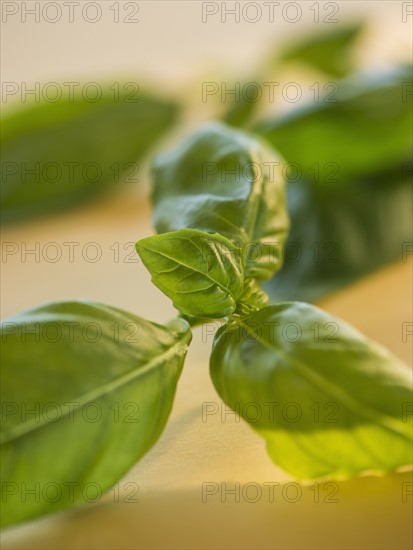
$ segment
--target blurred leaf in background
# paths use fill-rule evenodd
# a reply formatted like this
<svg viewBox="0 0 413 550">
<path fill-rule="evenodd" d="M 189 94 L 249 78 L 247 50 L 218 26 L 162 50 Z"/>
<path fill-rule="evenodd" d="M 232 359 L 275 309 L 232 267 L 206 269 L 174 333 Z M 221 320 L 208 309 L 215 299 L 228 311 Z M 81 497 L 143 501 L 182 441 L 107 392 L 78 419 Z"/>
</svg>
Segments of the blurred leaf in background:
<svg viewBox="0 0 413 550">
<path fill-rule="evenodd" d="M 356 69 L 356 58 L 355 53 L 357 45 L 357 40 L 361 35 L 365 25 L 361 21 L 352 24 L 342 25 L 332 31 L 314 34 L 281 48 L 266 61 L 258 72 L 259 78 L 252 78 L 249 82 L 267 82 L 273 80 L 274 75 L 278 75 L 292 63 L 298 64 L 311 70 L 321 71 L 327 77 L 344 77 Z M 261 102 L 256 101 L 255 96 L 242 93 L 230 106 L 221 117 L 224 122 L 231 125 L 241 127 L 247 125 L 257 111 Z M 243 91 L 248 86 L 248 82 L 244 82 L 240 87 Z"/>
<path fill-rule="evenodd" d="M 250 100 L 245 94 L 241 94 L 237 101 L 231 105 L 229 109 L 225 111 L 221 118 L 226 124 L 231 125 L 237 127 L 242 127 L 246 126 L 254 114 L 257 108 L 257 102 Z M 242 88 L 244 89 L 245 84 Z"/>
<path fill-rule="evenodd" d="M 336 77 L 343 77 L 355 70 L 356 66 L 355 55 L 355 49 L 357 45 L 357 41 L 364 27 L 363 22 L 355 22 L 357 23 L 339 26 L 332 31 L 322 33 L 310 36 L 285 47 L 280 56 L 276 56 L 275 65 L 283 64 L 289 62 L 296 62 L 310 66 L 319 70 L 328 75 Z"/>
<path fill-rule="evenodd" d="M 332 188 L 323 193 L 310 183 L 290 183 L 287 187 L 289 209 L 291 220 L 291 230 L 288 241 L 284 249 L 284 264 L 279 274 L 267 284 L 265 289 L 273 300 L 290 299 L 313 301 L 362 277 L 388 263 L 402 258 L 403 243 L 411 242 L 412 228 L 411 215 L 413 203 L 412 184 L 412 161 L 402 164 L 393 170 L 356 179 L 345 186 Z"/>
<path fill-rule="evenodd" d="M 344 186 L 353 178 L 360 175 L 376 173 L 396 166 L 408 156 L 412 142 L 412 96 L 408 92 L 412 85 L 412 67 L 399 67 L 389 74 L 381 75 L 356 75 L 340 83 L 334 98 L 326 97 L 284 115 L 257 124 L 255 130 L 270 141 L 290 163 L 296 163 L 304 178 L 322 187 L 339 184 Z M 334 174 L 326 174 L 328 162 L 332 166 Z"/>
<path fill-rule="evenodd" d="M 273 299 L 315 300 L 324 294 L 351 282 L 388 262 L 401 259 L 403 242 L 411 240 L 412 182 L 412 72 L 411 67 L 400 67 L 389 75 L 363 80 L 355 77 L 340 85 L 340 98 L 338 102 L 317 104 L 257 125 L 256 130 L 267 138 L 285 157 L 290 164 L 291 172 L 287 189 L 292 231 L 284 251 L 284 268 L 267 289 Z"/>
<path fill-rule="evenodd" d="M 1 141 L 2 145 L 2 172 L 1 207 L 2 221 L 7 222 L 36 215 L 54 212 L 90 198 L 115 185 L 139 182 L 139 160 L 155 143 L 175 121 L 179 110 L 176 104 L 143 94 L 133 99 L 129 94 L 115 99 L 113 94 L 104 95 L 96 102 L 75 99 L 50 103 L 38 103 L 5 117 L 2 123 Z"/>
</svg>

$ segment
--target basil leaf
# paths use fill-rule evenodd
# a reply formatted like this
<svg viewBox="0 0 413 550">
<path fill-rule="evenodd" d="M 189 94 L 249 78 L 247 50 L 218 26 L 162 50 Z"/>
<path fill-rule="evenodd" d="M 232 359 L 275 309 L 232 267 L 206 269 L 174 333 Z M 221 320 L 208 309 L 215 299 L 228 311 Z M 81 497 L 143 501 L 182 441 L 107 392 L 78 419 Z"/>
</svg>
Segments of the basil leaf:
<svg viewBox="0 0 413 550">
<path fill-rule="evenodd" d="M 284 182 L 282 174 L 282 160 L 253 136 L 231 129 L 222 124 L 212 123 L 191 135 L 176 150 L 161 156 L 155 162 L 153 171 L 154 179 L 153 199 L 154 203 L 154 222 L 158 233 L 170 232 L 182 228 L 189 228 L 212 233 L 218 233 L 230 240 L 242 250 L 243 255 L 247 257 L 245 278 L 267 279 L 281 267 L 282 247 L 288 231 L 288 217 L 285 204 Z"/>
<path fill-rule="evenodd" d="M 283 268 L 265 287 L 273 302 L 291 299 L 313 301 L 339 288 L 349 284 L 390 262 L 400 260 L 404 243 L 411 242 L 412 226 L 411 214 L 413 205 L 411 162 L 406 162 L 393 170 L 358 178 L 344 186 L 331 187 L 321 192 L 317 185 L 306 182 L 289 183 L 287 190 L 291 227 L 291 231 L 285 248 Z"/>
<path fill-rule="evenodd" d="M 296 61 L 316 68 L 330 75 L 341 77 L 351 72 L 355 67 L 355 60 L 353 54 L 356 39 L 358 38 L 363 27 L 362 23 L 356 23 L 346 26 L 340 26 L 331 32 L 325 32 L 310 36 L 285 48 L 278 62 Z"/>
<path fill-rule="evenodd" d="M 228 316 L 235 311 L 237 301 L 243 291 L 243 274 L 240 251 L 229 240 L 217 234 L 210 234 L 195 230 L 183 229 L 177 231 L 149 237 L 136 242 L 136 249 L 141 259 L 152 275 L 152 282 L 173 301 L 175 307 L 184 314 L 196 317 L 216 318 Z"/>
<path fill-rule="evenodd" d="M 248 128 L 259 107 L 263 103 L 262 98 L 258 100 L 253 94 L 249 96 L 247 89 L 249 83 L 261 83 L 271 81 L 275 70 L 277 75 L 287 65 L 291 62 L 297 62 L 320 70 L 328 75 L 339 77 L 343 77 L 355 69 L 355 59 L 354 52 L 356 40 L 364 27 L 360 22 L 340 27 L 330 32 L 312 34 L 297 43 L 297 40 L 281 48 L 281 56 L 278 47 L 276 54 L 271 56 L 270 60 L 264 61 L 263 66 L 248 80 L 241 84 L 240 88 L 244 92 L 236 95 L 235 99 L 220 117 L 226 123 L 232 126 Z M 326 82 L 324 90 L 331 91 L 335 83 Z"/>
<path fill-rule="evenodd" d="M 218 393 L 227 404 L 241 415 L 266 440 L 268 453 L 274 462 L 297 478 L 310 479 L 323 477 L 344 478 L 367 471 L 386 472 L 411 463 L 412 455 L 411 374 L 398 359 L 344 322 L 308 304 L 297 302 L 287 302 L 264 308 L 248 317 L 223 326 L 216 335 L 211 361 L 211 375 Z"/>
<path fill-rule="evenodd" d="M 42 214 L 70 206 L 96 195 L 112 186 L 139 181 L 139 167 L 137 163 L 143 155 L 173 123 L 177 114 L 177 105 L 142 94 L 133 101 L 122 95 L 116 102 L 113 95 L 105 95 L 95 103 L 77 100 L 52 103 L 40 103 L 4 118 L 2 122 L 2 219 L 6 222 L 25 217 Z"/>
<path fill-rule="evenodd" d="M 356 77 L 351 80 L 341 83 L 334 102 L 323 101 L 296 110 L 272 120 L 260 122 L 254 129 L 271 142 L 281 153 L 289 163 L 294 163 L 292 179 L 296 181 L 305 180 L 315 183 L 320 188 L 346 184 L 357 177 L 391 169 L 398 165 L 409 153 L 412 144 L 411 127 L 413 99 L 407 94 L 412 81 L 411 67 L 401 67 L 390 74 L 368 78 Z"/>
<path fill-rule="evenodd" d="M 168 328 L 154 324 L 127 312 L 101 304 L 85 302 L 64 302 L 46 305 L 20 314 L 2 324 L 1 330 L 3 346 L 1 399 L 2 403 L 1 458 L 3 501 L 2 526 L 8 525 L 80 504 L 108 489 L 154 444 L 162 431 L 171 409 L 176 386 L 191 335 L 188 323 L 179 319 Z M 37 490 L 37 497 L 21 499 L 25 488 Z"/>
<path fill-rule="evenodd" d="M 224 112 L 221 116 L 222 121 L 231 126 L 246 128 L 257 109 L 258 103 L 256 98 L 250 99 L 247 94 L 242 94 L 240 98 L 236 98 Z M 257 79 L 251 79 L 251 82 L 257 82 Z M 249 84 L 246 83 L 244 86 Z"/>
</svg>

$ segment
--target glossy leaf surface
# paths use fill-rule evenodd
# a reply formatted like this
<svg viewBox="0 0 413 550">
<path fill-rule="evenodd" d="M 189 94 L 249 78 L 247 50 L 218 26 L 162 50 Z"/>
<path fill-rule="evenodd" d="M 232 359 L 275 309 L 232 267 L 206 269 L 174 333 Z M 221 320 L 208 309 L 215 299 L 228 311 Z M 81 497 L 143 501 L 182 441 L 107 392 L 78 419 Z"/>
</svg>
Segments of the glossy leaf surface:
<svg viewBox="0 0 413 550">
<path fill-rule="evenodd" d="M 2 526 L 8 525 L 100 498 L 155 442 L 162 431 L 171 409 L 175 390 L 191 335 L 189 324 L 179 319 L 168 327 L 157 325 L 124 311 L 101 304 L 85 302 L 64 302 L 46 305 L 20 314 L 2 323 L 1 399 L 2 403 L 1 458 L 3 501 Z M 36 498 L 24 497 L 26 488 L 35 488 Z"/>
<path fill-rule="evenodd" d="M 215 387 L 225 403 L 240 414 L 266 440 L 268 453 L 275 463 L 299 479 L 310 479 L 323 477 L 344 478 L 368 471 L 387 472 L 412 463 L 412 418 L 411 414 L 412 380 L 411 373 L 397 358 L 344 322 L 310 305 L 298 302 L 286 302 L 264 308 L 244 319 L 221 327 L 217 334 L 211 359 L 211 374 Z"/>
<path fill-rule="evenodd" d="M 149 237 L 137 242 L 136 247 L 139 255 L 152 276 L 152 282 L 169 297 L 173 300 L 174 306 L 183 313 L 191 316 L 219 318 L 229 315 L 235 311 L 237 301 L 243 291 L 243 271 L 240 251 L 227 239 L 217 234 L 210 234 L 195 230 L 183 229 L 173 232 Z"/>
<path fill-rule="evenodd" d="M 228 128 L 224 124 L 213 123 L 204 127 L 190 136 L 175 150 L 161 156 L 155 161 L 153 170 L 154 184 L 153 196 L 154 206 L 154 222 L 158 233 L 170 232 L 182 228 L 189 228 L 211 233 L 218 233 L 232 241 L 247 259 L 245 278 L 267 279 L 281 267 L 282 248 L 289 226 L 285 200 L 284 181 L 282 170 L 283 162 L 276 154 L 251 135 Z"/>
</svg>

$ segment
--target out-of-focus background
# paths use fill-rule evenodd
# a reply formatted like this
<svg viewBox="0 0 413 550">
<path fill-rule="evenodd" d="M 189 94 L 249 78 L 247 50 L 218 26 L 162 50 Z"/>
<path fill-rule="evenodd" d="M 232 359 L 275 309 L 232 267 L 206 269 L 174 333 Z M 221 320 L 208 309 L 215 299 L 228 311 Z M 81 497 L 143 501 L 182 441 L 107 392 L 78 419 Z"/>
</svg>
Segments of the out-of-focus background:
<svg viewBox="0 0 413 550">
<path fill-rule="evenodd" d="M 40 303 L 73 298 L 86 298 L 112 304 L 161 323 L 175 316 L 171 303 L 150 282 L 150 277 L 134 253 L 134 241 L 153 233 L 149 197 L 149 159 L 155 153 L 169 148 L 204 121 L 217 118 L 261 134 L 279 148 L 287 160 L 303 169 L 297 178 L 290 174 L 289 201 L 294 230 L 290 239 L 301 251 L 300 261 L 287 261 L 283 272 L 266 287 L 273 299 L 308 299 L 347 320 L 407 362 L 411 362 L 412 282 L 411 241 L 411 91 L 413 3 L 396 1 L 280 2 L 117 1 L 41 2 L 2 1 L 2 194 L 2 319 Z M 412 481 L 410 472 L 380 478 L 368 477 L 340 483 L 337 494 L 329 500 L 327 487 L 319 503 L 308 486 L 296 502 L 282 497 L 253 503 L 220 498 L 202 500 L 202 483 L 292 483 L 291 479 L 268 460 L 262 440 L 241 422 L 214 416 L 203 422 L 202 403 L 219 401 L 208 376 L 208 359 L 213 336 L 200 327 L 195 332 L 169 424 L 157 444 L 120 484 L 139 486 L 139 502 L 115 502 L 111 495 L 90 507 L 9 530 L 3 536 L 3 548 L 346 548 L 363 549 L 412 548 L 412 497 L 404 490 Z"/>
</svg>

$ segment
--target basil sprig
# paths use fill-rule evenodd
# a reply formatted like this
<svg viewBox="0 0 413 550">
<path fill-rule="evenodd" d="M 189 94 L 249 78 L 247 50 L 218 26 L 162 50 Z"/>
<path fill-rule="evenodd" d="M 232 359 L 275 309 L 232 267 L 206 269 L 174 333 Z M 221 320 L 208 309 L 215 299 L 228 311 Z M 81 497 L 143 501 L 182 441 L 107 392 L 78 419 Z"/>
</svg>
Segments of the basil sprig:
<svg viewBox="0 0 413 550">
<path fill-rule="evenodd" d="M 42 306 L 19 315 L 3 323 L 1 464 L 3 487 L 7 493 L 2 525 L 8 525 L 85 502 L 84 486 L 93 484 L 105 492 L 153 445 L 161 432 L 170 412 L 177 383 L 191 336 L 190 326 L 212 318 L 224 320 L 216 335 L 210 362 L 211 377 L 221 398 L 265 439 L 269 455 L 276 464 L 299 479 L 344 478 L 366 472 L 386 473 L 411 464 L 412 426 L 411 403 L 411 374 L 398 359 L 345 323 L 308 304 L 293 301 L 270 305 L 260 283 L 281 269 L 282 246 L 289 230 L 281 158 L 256 137 L 215 124 L 202 128 L 171 153 L 156 159 L 154 171 L 155 223 L 160 234 L 140 240 L 135 246 L 157 287 L 170 297 L 181 316 L 165 327 L 109 306 L 86 302 L 65 302 Z M 21 501 L 19 487 L 38 483 L 42 488 L 53 482 L 63 491 L 57 500 Z M 267 162 L 273 168 L 269 174 L 262 171 Z"/>
<path fill-rule="evenodd" d="M 344 478 L 367 471 L 386 472 L 411 463 L 412 419 L 407 413 L 411 395 L 411 376 L 401 361 L 345 323 L 305 303 L 289 302 L 268 306 L 259 285 L 263 259 L 258 254 L 256 264 L 249 258 L 237 263 L 239 277 L 233 278 L 234 268 L 224 264 L 225 254 L 203 255 L 182 239 L 183 235 L 199 236 L 211 248 L 220 236 L 214 233 L 220 229 L 229 239 L 237 240 L 242 232 L 251 245 L 255 236 L 276 235 L 265 222 L 273 215 L 274 223 L 286 230 L 284 187 L 281 182 L 263 187 L 263 195 L 258 197 L 250 183 L 231 174 L 230 185 L 223 185 L 219 175 L 225 163 L 254 158 L 251 137 L 214 125 L 196 133 L 171 154 L 163 156 L 155 165 L 155 221 L 158 229 L 176 230 L 137 242 L 137 249 L 157 286 L 173 299 L 176 307 L 185 315 L 200 316 L 211 311 L 208 299 L 214 297 L 214 291 L 205 282 L 214 264 L 215 270 L 227 283 L 223 296 L 231 300 L 231 308 L 221 308 L 218 299 L 213 315 L 227 320 L 216 335 L 210 365 L 213 382 L 223 401 L 240 414 L 266 440 L 268 452 L 275 463 L 298 478 L 311 479 L 323 477 Z M 202 178 L 202 167 L 211 159 L 218 160 L 218 168 L 209 188 Z M 245 215 L 253 209 L 260 214 L 253 216 L 254 225 L 247 225 L 251 218 Z M 190 224 L 204 232 L 176 229 Z M 247 296 L 249 307 L 243 307 L 241 296 Z M 279 264 L 275 258 L 272 269 L 277 270 Z M 177 294 L 178 287 L 184 293 L 183 298 Z M 168 249 L 168 262 L 163 258 Z M 262 243 L 265 257 L 266 244 Z"/>
</svg>

